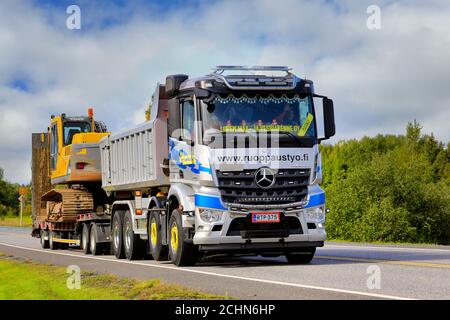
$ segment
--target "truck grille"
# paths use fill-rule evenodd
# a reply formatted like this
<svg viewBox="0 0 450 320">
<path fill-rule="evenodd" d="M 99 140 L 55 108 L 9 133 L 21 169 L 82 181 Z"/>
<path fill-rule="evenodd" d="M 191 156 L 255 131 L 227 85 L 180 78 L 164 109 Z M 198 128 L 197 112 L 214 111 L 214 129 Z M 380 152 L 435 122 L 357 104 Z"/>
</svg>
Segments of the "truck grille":
<svg viewBox="0 0 450 320">
<path fill-rule="evenodd" d="M 227 236 L 241 236 L 244 238 L 264 238 L 283 237 L 287 237 L 291 234 L 303 234 L 303 232 L 299 219 L 293 216 L 287 216 L 281 215 L 279 223 L 251 223 L 250 214 L 246 217 L 239 217 L 233 219 L 227 232 Z"/>
<path fill-rule="evenodd" d="M 243 204 L 247 205 L 268 204 L 287 204 L 300 201 L 305 200 L 307 193 L 307 187 L 309 183 L 310 169 L 279 169 L 275 174 L 275 182 L 270 188 L 266 189 L 259 187 L 256 183 L 255 176 L 257 169 L 237 171 L 216 171 L 219 187 L 223 202 L 229 204 Z"/>
</svg>

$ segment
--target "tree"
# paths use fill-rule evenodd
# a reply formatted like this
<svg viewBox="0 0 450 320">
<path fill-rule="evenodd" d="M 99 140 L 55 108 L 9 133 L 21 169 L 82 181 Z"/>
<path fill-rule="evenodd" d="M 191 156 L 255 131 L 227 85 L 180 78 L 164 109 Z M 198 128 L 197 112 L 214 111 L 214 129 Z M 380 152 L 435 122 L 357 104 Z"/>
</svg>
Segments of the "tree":
<svg viewBox="0 0 450 320">
<path fill-rule="evenodd" d="M 0 170 L 0 215 L 3 215 L 17 213 L 18 207 L 18 194 L 16 186 L 4 180 L 3 179 L 4 170 L 1 167 Z"/>
<path fill-rule="evenodd" d="M 398 241 L 450 243 L 450 169 L 448 148 L 436 140 L 433 135 L 422 134 L 420 124 L 416 121 L 407 124 L 405 136 L 387 136 L 365 137 L 359 140 L 342 141 L 333 146 L 322 146 L 324 181 L 323 185 L 327 193 L 327 206 L 332 210 L 327 217 L 327 230 L 330 237 L 358 241 Z"/>
</svg>

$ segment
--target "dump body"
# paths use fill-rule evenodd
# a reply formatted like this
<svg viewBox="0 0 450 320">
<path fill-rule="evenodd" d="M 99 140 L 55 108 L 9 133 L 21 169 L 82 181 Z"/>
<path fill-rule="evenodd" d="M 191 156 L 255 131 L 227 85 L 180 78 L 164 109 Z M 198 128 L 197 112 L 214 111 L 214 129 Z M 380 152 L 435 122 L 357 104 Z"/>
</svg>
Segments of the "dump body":
<svg viewBox="0 0 450 320">
<path fill-rule="evenodd" d="M 101 140 L 100 145 L 102 176 L 102 188 L 106 191 L 112 191 L 141 190 L 157 186 L 169 185 L 169 179 L 164 173 L 163 160 L 168 158 L 167 123 L 163 117 L 157 117 L 152 120 L 144 123 L 131 130 L 121 133 L 111 135 Z M 157 109 L 158 105 L 152 106 Z"/>
</svg>

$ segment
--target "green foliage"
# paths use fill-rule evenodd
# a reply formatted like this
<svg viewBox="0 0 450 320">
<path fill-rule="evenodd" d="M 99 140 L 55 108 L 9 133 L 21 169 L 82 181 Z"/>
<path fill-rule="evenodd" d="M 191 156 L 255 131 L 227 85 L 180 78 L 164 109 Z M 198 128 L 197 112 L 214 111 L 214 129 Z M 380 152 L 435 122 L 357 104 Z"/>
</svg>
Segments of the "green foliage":
<svg viewBox="0 0 450 320">
<path fill-rule="evenodd" d="M 18 186 L 10 183 L 4 180 L 3 179 L 4 173 L 2 168 L 0 168 L 0 216 L 17 214 L 18 206 L 18 201 L 17 199 L 19 195 L 17 191 Z"/>
<path fill-rule="evenodd" d="M 324 187 L 327 193 L 327 204 L 331 211 L 328 216 L 327 225 L 328 234 L 332 238 L 359 241 L 385 241 L 450 243 L 450 150 L 431 135 L 422 135 L 419 123 L 415 121 L 407 125 L 406 136 L 378 136 L 371 138 L 365 137 L 360 140 L 341 141 L 334 146 L 327 145 L 322 147 L 324 182 Z"/>
</svg>

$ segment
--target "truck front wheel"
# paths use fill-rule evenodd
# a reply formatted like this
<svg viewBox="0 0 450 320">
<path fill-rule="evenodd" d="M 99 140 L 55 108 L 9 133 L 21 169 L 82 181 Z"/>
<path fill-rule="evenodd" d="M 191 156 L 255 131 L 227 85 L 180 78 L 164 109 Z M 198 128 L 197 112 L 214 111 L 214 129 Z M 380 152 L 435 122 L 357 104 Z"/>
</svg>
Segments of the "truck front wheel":
<svg viewBox="0 0 450 320">
<path fill-rule="evenodd" d="M 167 260 L 167 246 L 162 244 L 161 223 L 159 213 L 155 212 L 151 212 L 150 215 L 148 225 L 149 244 L 150 252 L 154 260 L 159 261 L 163 261 Z"/>
<path fill-rule="evenodd" d="M 116 258 L 121 259 L 125 257 L 123 246 L 123 226 L 124 212 L 122 211 L 117 211 L 114 215 L 113 219 L 112 228 L 112 245 L 114 254 Z"/>
<path fill-rule="evenodd" d="M 128 260 L 132 260 L 136 259 L 141 258 L 143 254 L 142 241 L 138 235 L 134 234 L 133 228 L 133 224 L 131 214 L 128 210 L 125 215 L 123 229 L 123 238 L 125 255 Z"/>
<path fill-rule="evenodd" d="M 182 226 L 182 218 L 180 210 L 175 209 L 172 213 L 169 222 L 169 252 L 170 258 L 173 263 L 178 266 L 184 266 L 195 265 L 197 259 L 198 247 L 186 241 Z"/>
<path fill-rule="evenodd" d="M 285 256 L 288 262 L 292 264 L 307 264 L 311 262 L 314 256 L 316 251 L 316 247 L 312 247 L 310 248 L 306 248 L 302 250 L 299 250 L 286 252 Z"/>
</svg>

